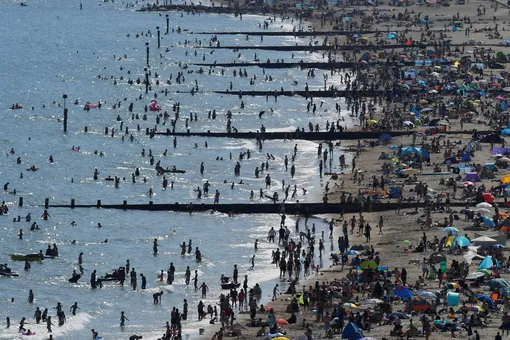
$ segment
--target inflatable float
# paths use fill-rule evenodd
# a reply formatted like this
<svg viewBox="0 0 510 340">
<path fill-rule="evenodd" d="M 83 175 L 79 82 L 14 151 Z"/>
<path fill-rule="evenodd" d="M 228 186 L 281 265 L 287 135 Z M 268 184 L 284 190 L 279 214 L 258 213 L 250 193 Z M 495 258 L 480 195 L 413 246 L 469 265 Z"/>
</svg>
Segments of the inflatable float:
<svg viewBox="0 0 510 340">
<path fill-rule="evenodd" d="M 41 259 L 39 254 L 9 254 L 9 255 L 13 261 L 40 261 Z"/>
<path fill-rule="evenodd" d="M 97 104 L 92 104 L 88 102 L 87 102 L 84 107 L 84 111 L 85 110 L 95 109 L 99 107 L 98 106 Z"/>
<path fill-rule="evenodd" d="M 162 107 L 159 105 L 158 104 L 156 100 L 152 100 L 151 103 L 150 107 L 149 105 L 149 110 L 152 111 L 158 111 L 162 110 Z"/>
</svg>

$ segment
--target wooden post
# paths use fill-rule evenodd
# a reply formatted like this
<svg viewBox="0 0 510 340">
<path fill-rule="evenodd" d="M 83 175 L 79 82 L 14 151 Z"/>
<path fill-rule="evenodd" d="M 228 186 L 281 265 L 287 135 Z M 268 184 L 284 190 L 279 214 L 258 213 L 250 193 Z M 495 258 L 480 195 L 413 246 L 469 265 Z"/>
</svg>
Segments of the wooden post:
<svg viewBox="0 0 510 340">
<path fill-rule="evenodd" d="M 149 43 L 147 42 L 145 43 L 146 47 L 146 63 L 148 67 L 149 65 L 149 52 L 150 54 Z"/>
<path fill-rule="evenodd" d="M 86 134 L 88 131 L 88 126 L 85 126 L 84 131 Z"/>
<path fill-rule="evenodd" d="M 18 206 L 22 207 L 23 205 L 23 197 L 19 197 L 19 201 Z"/>
<path fill-rule="evenodd" d="M 71 208 L 74 209 L 75 207 L 75 199 L 71 199 Z"/>
<path fill-rule="evenodd" d="M 169 33 L 169 16 L 170 15 L 166 14 L 166 33 L 164 34 L 168 35 Z"/>
<path fill-rule="evenodd" d="M 64 112 L 63 123 L 63 127 L 64 133 L 67 133 L 67 127 L 68 113 L 68 109 L 66 107 L 66 103 L 67 95 L 65 94 L 63 95 L 64 105 Z"/>
<path fill-rule="evenodd" d="M 101 208 L 101 200 L 97 200 L 96 206 L 98 209 Z"/>
<path fill-rule="evenodd" d="M 49 205 L 49 198 L 45 198 L 44 208 L 47 209 L 48 209 Z"/>
<path fill-rule="evenodd" d="M 158 49 L 160 48 L 160 27 L 158 26 L 156 27 L 157 31 L 157 35 Z"/>
<path fill-rule="evenodd" d="M 126 210 L 127 202 L 125 199 L 123 202 L 123 209 Z"/>
</svg>

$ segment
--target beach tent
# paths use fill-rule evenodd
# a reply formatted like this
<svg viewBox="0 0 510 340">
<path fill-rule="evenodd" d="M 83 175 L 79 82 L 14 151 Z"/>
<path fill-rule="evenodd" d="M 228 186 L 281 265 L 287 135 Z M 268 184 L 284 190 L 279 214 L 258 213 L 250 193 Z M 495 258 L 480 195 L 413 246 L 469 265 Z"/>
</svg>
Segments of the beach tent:
<svg viewBox="0 0 510 340">
<path fill-rule="evenodd" d="M 479 173 L 473 172 L 467 172 L 465 177 L 464 180 L 464 181 L 475 182 L 481 182 L 481 180 L 478 174 Z"/>
<path fill-rule="evenodd" d="M 461 247 L 465 247 L 470 246 L 471 242 L 470 244 L 469 238 L 468 240 L 465 236 L 460 236 L 456 238 L 454 243 L 455 245 L 457 244 Z"/>
<path fill-rule="evenodd" d="M 429 258 L 429 262 L 432 263 L 439 263 L 447 260 L 446 256 L 444 254 L 437 252 L 435 253 L 433 253 Z"/>
<path fill-rule="evenodd" d="M 479 264 L 478 269 L 488 269 L 493 267 L 494 265 L 492 258 L 493 257 L 489 255 L 487 256 L 486 256 L 484 260 Z"/>
<path fill-rule="evenodd" d="M 342 339 L 357 340 L 361 339 L 363 336 L 362 332 L 356 324 L 352 322 L 350 322 L 344 329 L 342 333 Z"/>
<path fill-rule="evenodd" d="M 462 159 L 460 159 L 464 162 L 470 162 L 471 160 L 470 156 L 469 155 L 465 150 L 463 153 L 462 151 Z"/>
<path fill-rule="evenodd" d="M 411 292 L 407 287 L 401 285 L 394 287 L 394 294 L 402 299 L 409 299 L 413 298 L 413 296 Z"/>
<path fill-rule="evenodd" d="M 484 226 L 491 227 L 489 228 L 494 228 L 495 226 L 495 225 L 494 221 L 490 218 L 486 216 L 483 216 L 483 222 Z"/>
<path fill-rule="evenodd" d="M 495 239 L 485 236 L 481 236 L 472 240 L 472 244 L 476 246 L 479 246 L 483 248 L 487 248 L 491 247 L 495 244 L 497 244 L 497 242 Z"/>
<path fill-rule="evenodd" d="M 384 133 L 379 137 L 379 141 L 391 141 L 392 137 L 388 133 Z"/>
<path fill-rule="evenodd" d="M 401 191 L 399 187 L 395 186 L 393 186 L 390 190 L 390 194 L 389 192 L 390 198 L 400 198 L 401 196 Z"/>
<path fill-rule="evenodd" d="M 387 34 L 387 39 L 392 40 L 392 39 L 396 39 L 397 35 L 395 32 L 391 32 Z"/>
</svg>

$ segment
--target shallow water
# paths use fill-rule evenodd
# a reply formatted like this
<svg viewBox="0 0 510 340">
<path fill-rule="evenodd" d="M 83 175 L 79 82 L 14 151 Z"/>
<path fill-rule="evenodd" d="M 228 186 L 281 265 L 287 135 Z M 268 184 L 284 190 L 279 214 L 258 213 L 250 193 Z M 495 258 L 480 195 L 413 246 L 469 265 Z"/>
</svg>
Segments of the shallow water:
<svg viewBox="0 0 510 340">
<path fill-rule="evenodd" d="M 273 247 L 264 241 L 270 226 L 278 227 L 280 218 L 272 215 L 229 216 L 222 214 L 182 214 L 166 212 L 120 211 L 100 209 L 50 209 L 51 219 L 46 221 L 39 219 L 45 197 L 52 203 L 69 203 L 73 197 L 77 204 L 94 204 L 98 198 L 105 204 L 122 202 L 137 203 L 200 202 L 193 190 L 207 179 L 211 184 L 210 192 L 221 191 L 220 202 L 249 202 L 250 191 L 254 190 L 256 199 L 267 172 L 276 182 L 268 193 L 277 190 L 282 197 L 281 181 L 298 186 L 299 201 L 315 200 L 323 183 L 317 177 L 316 142 L 268 141 L 260 153 L 254 140 L 190 138 L 178 138 L 177 148 L 172 148 L 172 138 L 161 136 L 150 140 L 144 130 L 156 124 L 155 114 L 148 112 L 148 120 L 132 120 L 127 108 L 130 102 L 134 102 L 134 112 L 142 116 L 153 95 L 146 97 L 141 85 L 127 86 L 126 79 L 144 78 L 145 42 L 151 42 L 151 81 L 157 71 L 162 82 L 173 76 L 171 86 L 153 86 L 153 92 L 168 88 L 168 97 L 161 94 L 156 99 L 173 118 L 172 104 L 181 102 L 181 117 L 197 112 L 198 122 L 190 122 L 190 129 L 196 131 L 225 131 L 227 109 L 233 112 L 233 124 L 239 131 L 256 130 L 263 124 L 271 131 L 290 131 L 308 124 L 337 120 L 333 101 L 325 102 L 316 115 L 306 114 L 306 99 L 281 97 L 277 100 L 243 96 L 246 107 L 241 111 L 238 96 L 218 96 L 210 91 L 227 88 L 232 80 L 235 89 L 288 89 L 296 79 L 302 89 L 306 81 L 311 88 L 322 88 L 322 71 L 317 71 L 314 79 L 307 79 L 305 71 L 291 69 L 269 70 L 275 81 L 265 82 L 262 68 L 247 68 L 248 78 L 233 77 L 233 69 L 226 69 L 223 77 L 217 68 L 212 75 L 185 72 L 186 82 L 174 84 L 179 63 L 202 62 L 202 53 L 206 53 L 206 62 L 231 62 L 240 58 L 233 51 L 201 49 L 183 45 L 185 39 L 208 45 L 209 36 L 188 33 L 163 35 L 162 48 L 157 52 L 155 37 L 135 38 L 136 33 L 165 26 L 164 16 L 125 10 L 110 3 L 85 3 L 81 12 L 77 3 L 59 0 L 35 1 L 23 8 L 13 1 L 0 1 L 0 30 L 5 48 L 0 49 L 0 71 L 4 84 L 0 96 L 0 123 L 4 127 L 0 140 L 2 151 L 0 173 L 4 182 L 9 182 L 9 192 L 16 188 L 17 196 L 2 191 L 2 197 L 11 207 L 9 216 L 1 216 L 0 258 L 21 274 L 18 278 L 0 278 L 0 323 L 10 316 L 12 329 L 0 328 L 0 339 L 22 338 L 16 333 L 19 320 L 24 316 L 30 319 L 36 307 L 49 308 L 51 316 L 58 301 L 63 303 L 69 323 L 62 327 L 54 326 L 54 337 L 60 339 L 77 339 L 89 336 L 91 327 L 97 329 L 105 339 L 122 339 L 136 333 L 150 339 L 160 337 L 173 305 L 181 308 L 184 297 L 189 301 L 190 318 L 183 325 L 186 334 L 194 338 L 207 323 L 194 321 L 199 294 L 183 283 L 184 268 L 199 269 L 199 281 L 205 281 L 211 290 L 204 304 L 214 304 L 220 292 L 218 282 L 221 274 L 231 275 L 234 262 L 239 265 L 241 276 L 248 272 L 250 285 L 260 281 L 267 297 L 277 273 L 269 263 Z M 179 27 L 193 31 L 236 30 L 258 30 L 259 16 L 244 16 L 242 21 L 231 16 L 190 16 L 170 13 L 172 28 Z M 91 271 L 97 269 L 99 276 L 125 264 L 126 259 L 148 279 L 148 289 L 144 291 L 108 284 L 102 289 L 90 290 L 88 283 Z M 51 243 L 58 244 L 61 257 L 33 264 L 30 272 L 23 272 L 23 262 L 11 262 L 7 254 L 37 252 Z M 151 150 L 164 168 L 174 166 L 186 170 L 185 174 L 167 176 L 175 183 L 174 190 L 162 190 L 162 177 L 157 175 L 148 158 L 139 156 L 142 149 Z M 151 294 L 160 289 L 156 275 L 171 262 L 177 267 L 177 282 L 170 288 L 164 286 L 163 305 L 153 306 Z M 263 42 L 235 36 L 220 36 L 222 45 L 249 44 L 292 44 L 309 42 L 287 37 L 265 37 Z M 257 50 L 243 51 L 240 59 L 251 60 L 255 51 L 260 60 L 292 59 L 290 53 Z M 190 239 L 202 252 L 205 260 L 198 265 L 192 257 L 181 257 L 179 244 Z M 119 129 L 118 115 L 135 138 L 135 142 L 121 141 L 121 135 L 103 135 L 104 127 Z M 68 283 L 80 252 L 84 252 L 84 276 L 76 286 Z M 283 167 L 284 154 L 291 156 L 295 143 L 299 151 L 296 161 L 296 175 L 293 180 Z M 13 217 L 30 213 L 42 230 L 30 233 L 28 222 L 12 223 Z M 62 134 L 63 94 L 68 94 L 66 105 L 69 109 L 69 134 Z M 242 161 L 241 177 L 235 177 L 233 169 L 239 153 L 251 150 L 251 158 Z M 266 151 L 277 158 L 269 163 L 269 170 L 256 179 L 253 171 L 266 160 Z M 247 272 L 255 238 L 260 240 L 255 269 Z M 295 53 L 295 59 L 322 60 L 321 54 Z M 126 177 L 118 189 L 104 179 L 108 176 Z M 86 101 L 104 103 L 102 108 L 85 112 L 83 106 Z M 46 326 L 31 324 L 27 327 L 38 332 L 34 339 L 42 339 Z M 69 308 L 75 300 L 81 308 L 77 317 L 70 317 Z M 118 326 L 121 309 L 130 321 L 123 330 Z M 26 302 L 29 288 L 34 290 L 36 300 L 32 306 Z M 158 237 L 159 255 L 152 256 L 152 241 Z M 100 80 L 98 76 L 127 78 L 114 85 L 112 79 Z M 188 93 L 197 79 L 200 92 L 192 96 Z M 131 183 L 131 175 L 138 167 L 141 173 L 136 183 Z M 218 111 L 217 120 L 207 119 L 207 110 Z M 314 219 L 319 232 L 328 229 L 321 220 Z M 24 106 L 23 110 L 7 110 L 15 102 Z M 94 167 L 100 171 L 100 180 L 93 181 Z M 16 207 L 19 195 L 24 198 L 25 207 Z M 182 117 L 176 126 L 178 131 L 185 131 Z M 257 75 L 256 85 L 249 86 L 249 77 Z M 24 240 L 18 240 L 18 229 L 24 229 Z M 25 171 L 34 164 L 41 170 L 35 172 Z M 200 176 L 200 162 L 205 163 L 205 174 Z M 121 109 L 111 108 L 116 101 L 122 101 Z M 260 110 L 267 110 L 262 120 L 257 117 Z M 151 198 L 146 195 L 151 187 L 156 194 Z M 212 193 L 200 201 L 212 202 Z M 105 152 L 104 158 L 94 154 L 95 150 Z M 71 151 L 72 146 L 81 146 L 80 152 Z M 47 163 L 50 155 L 55 159 L 53 164 Z M 16 157 L 21 157 L 22 164 L 16 164 Z M 294 222 L 288 221 L 289 228 L 294 229 Z M 329 83 L 337 81 L 337 76 L 332 76 Z M 309 191 L 302 196 L 302 187 Z M 15 155 L 7 154 L 12 147 Z M 190 64 L 189 70 L 199 70 Z M 166 148 L 169 155 L 161 156 Z M 144 99 L 134 101 L 141 94 Z"/>
</svg>

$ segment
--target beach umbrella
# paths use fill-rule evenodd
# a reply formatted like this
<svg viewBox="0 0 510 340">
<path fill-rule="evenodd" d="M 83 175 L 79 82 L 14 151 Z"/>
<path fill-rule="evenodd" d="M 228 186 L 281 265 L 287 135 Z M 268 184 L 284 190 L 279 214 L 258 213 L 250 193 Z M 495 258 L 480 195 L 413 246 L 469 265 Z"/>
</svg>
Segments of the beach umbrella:
<svg viewBox="0 0 510 340">
<path fill-rule="evenodd" d="M 483 274 L 484 276 L 488 276 L 492 274 L 492 272 L 490 270 L 486 269 L 477 269 L 476 272 L 479 273 Z"/>
<path fill-rule="evenodd" d="M 408 240 L 404 240 L 403 243 L 405 245 L 408 247 L 412 244 L 412 242 Z"/>
<path fill-rule="evenodd" d="M 290 338 L 283 336 L 279 336 L 281 337 L 272 338 L 272 340 L 290 340 Z M 306 336 L 305 339 L 307 339 Z"/>
<path fill-rule="evenodd" d="M 505 287 L 510 287 L 510 283 L 507 280 L 499 278 L 497 278 L 489 281 L 488 284 L 491 290 L 497 289 Z"/>
<path fill-rule="evenodd" d="M 414 123 L 413 123 L 410 121 L 404 121 L 403 124 L 404 125 L 411 128 L 415 126 Z"/>
<path fill-rule="evenodd" d="M 287 320 L 283 319 L 276 319 L 276 324 L 283 325 L 287 325 L 289 324 Z"/>
<path fill-rule="evenodd" d="M 387 133 L 383 133 L 379 138 L 380 141 L 391 141 L 392 137 Z"/>
<path fill-rule="evenodd" d="M 431 108 L 425 108 L 420 111 L 421 113 L 433 111 L 433 109 Z"/>
<path fill-rule="evenodd" d="M 363 245 L 359 244 L 351 246 L 351 248 L 349 249 L 353 250 L 364 251 L 365 249 L 365 247 Z"/>
<path fill-rule="evenodd" d="M 477 294 L 476 297 L 476 299 L 482 302 L 484 302 L 492 306 L 494 303 L 492 299 L 487 295 L 481 294 Z"/>
<path fill-rule="evenodd" d="M 405 314 L 401 312 L 393 312 L 395 313 L 391 313 L 388 317 L 390 319 L 400 318 L 401 319 L 409 319 L 409 317 Z"/>
<path fill-rule="evenodd" d="M 483 215 L 488 214 L 491 213 L 489 212 L 491 211 L 486 208 L 479 208 L 475 210 L 478 213 L 485 214 Z"/>
<path fill-rule="evenodd" d="M 377 340 L 377 339 L 370 337 L 364 337 L 362 338 L 358 339 L 360 340 Z"/>
<path fill-rule="evenodd" d="M 485 208 L 489 209 L 494 207 L 489 203 L 485 202 L 483 202 L 478 204 L 477 203 L 476 208 Z"/>
<path fill-rule="evenodd" d="M 481 272 L 474 272 L 467 275 L 465 279 L 468 280 L 475 280 L 477 279 L 485 276 L 485 274 Z"/>
<path fill-rule="evenodd" d="M 428 298 L 430 299 L 434 299 L 436 298 L 436 294 L 435 294 L 431 292 L 425 291 L 421 293 L 418 296 L 418 297 L 426 299 Z"/>
<path fill-rule="evenodd" d="M 454 282 L 450 282 L 445 285 L 447 288 L 448 289 L 452 289 L 452 290 L 461 288 L 459 284 Z"/>
<path fill-rule="evenodd" d="M 351 255 L 358 255 L 361 253 L 358 251 L 354 250 L 350 250 L 345 253 L 344 254 L 348 256 Z"/>
<path fill-rule="evenodd" d="M 376 262 L 372 261 L 362 261 L 359 267 L 364 270 L 367 269 L 377 269 L 378 266 Z"/>
<path fill-rule="evenodd" d="M 360 308 L 356 305 L 352 303 L 345 303 L 342 305 L 344 308 L 351 309 L 358 309 Z"/>
<path fill-rule="evenodd" d="M 385 302 L 383 300 L 372 298 L 374 299 L 371 299 L 365 300 L 360 303 L 363 305 L 375 305 L 380 304 Z"/>
<path fill-rule="evenodd" d="M 495 99 L 500 100 L 505 100 L 505 98 L 501 96 L 497 96 L 496 98 L 495 96 Z"/>
<path fill-rule="evenodd" d="M 470 306 L 467 308 L 469 311 L 478 312 L 485 312 L 485 311 L 482 307 L 478 306 Z"/>
<path fill-rule="evenodd" d="M 507 247 L 501 244 L 496 244 L 491 247 L 497 249 L 500 248 L 505 248 Z"/>
<path fill-rule="evenodd" d="M 459 230 L 457 228 L 453 227 L 447 227 L 443 229 L 443 232 L 458 232 Z"/>
<path fill-rule="evenodd" d="M 436 252 L 437 253 L 433 253 L 429 258 L 429 261 L 432 263 L 439 263 L 447 260 L 446 256 L 444 254 Z"/>
</svg>

